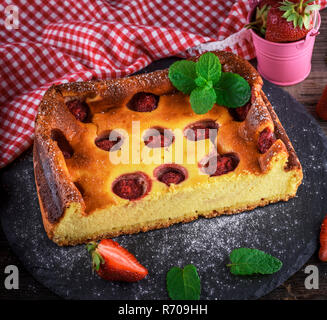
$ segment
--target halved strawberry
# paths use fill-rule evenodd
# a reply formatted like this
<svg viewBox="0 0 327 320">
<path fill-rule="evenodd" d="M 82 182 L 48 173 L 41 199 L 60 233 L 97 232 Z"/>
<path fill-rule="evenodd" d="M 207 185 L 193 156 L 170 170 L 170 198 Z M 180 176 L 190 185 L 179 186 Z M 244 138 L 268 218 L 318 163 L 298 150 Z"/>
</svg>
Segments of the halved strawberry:
<svg viewBox="0 0 327 320">
<path fill-rule="evenodd" d="M 321 97 L 320 98 L 316 106 L 316 112 L 319 117 L 323 120 L 327 121 L 327 84 L 326 87 L 325 87 Z"/>
<path fill-rule="evenodd" d="M 99 276 L 106 280 L 115 281 L 136 282 L 144 278 L 148 274 L 148 270 L 138 262 L 134 255 L 121 246 L 116 242 L 110 239 L 104 239 L 98 244 L 95 242 L 91 242 L 87 245 L 87 249 L 91 255 L 93 268 Z"/>
</svg>

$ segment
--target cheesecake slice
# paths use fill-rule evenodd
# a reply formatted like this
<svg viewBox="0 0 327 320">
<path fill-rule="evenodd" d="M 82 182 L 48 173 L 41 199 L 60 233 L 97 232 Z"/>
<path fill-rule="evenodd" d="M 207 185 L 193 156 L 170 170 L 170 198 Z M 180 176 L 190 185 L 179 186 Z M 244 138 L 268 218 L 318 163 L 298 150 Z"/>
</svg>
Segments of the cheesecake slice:
<svg viewBox="0 0 327 320">
<path fill-rule="evenodd" d="M 36 130 L 34 148 L 34 167 L 37 190 L 44 226 L 49 238 L 60 245 L 73 245 L 93 240 L 167 227 L 175 223 L 191 221 L 200 217 L 210 218 L 223 214 L 237 213 L 294 197 L 302 180 L 302 171 L 300 163 L 284 129 L 262 89 L 262 79 L 250 64 L 232 53 L 214 52 L 221 62 L 223 71 L 237 73 L 247 80 L 251 88 L 251 100 L 247 105 L 232 110 L 216 104 L 207 114 L 200 115 L 193 112 L 187 95 L 177 91 L 170 82 L 166 70 L 114 80 L 71 83 L 51 87 L 46 93 L 40 105 L 36 121 Z"/>
</svg>

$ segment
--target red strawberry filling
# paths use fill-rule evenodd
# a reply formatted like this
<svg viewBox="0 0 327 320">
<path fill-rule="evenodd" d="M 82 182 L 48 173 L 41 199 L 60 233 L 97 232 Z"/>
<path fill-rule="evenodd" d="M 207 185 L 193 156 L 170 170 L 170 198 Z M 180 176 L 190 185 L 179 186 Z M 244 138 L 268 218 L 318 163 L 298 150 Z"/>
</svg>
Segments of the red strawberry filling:
<svg viewBox="0 0 327 320">
<path fill-rule="evenodd" d="M 66 103 L 66 104 L 69 110 L 74 116 L 76 119 L 82 122 L 86 122 L 89 115 L 89 109 L 88 105 L 84 102 L 79 100 L 72 100 L 67 102 Z"/>
<path fill-rule="evenodd" d="M 216 138 L 218 130 L 218 125 L 215 121 L 211 120 L 201 120 L 187 126 L 184 130 L 184 136 L 189 140 L 193 141 L 197 141 L 206 139 L 211 138 L 214 140 Z"/>
<path fill-rule="evenodd" d="M 131 200 L 136 199 L 142 196 L 143 192 L 143 185 L 137 180 L 139 179 L 125 179 L 118 181 L 115 185 L 113 191 L 118 195 L 123 198 Z"/>
<path fill-rule="evenodd" d="M 159 97 L 153 94 L 144 92 L 140 92 L 140 93 L 135 94 L 132 98 L 127 104 L 128 108 L 134 111 L 141 112 L 150 112 L 156 109 L 158 106 Z"/>
<path fill-rule="evenodd" d="M 221 155 L 210 157 L 204 164 L 200 164 L 201 169 L 207 174 L 211 176 L 219 176 L 235 170 L 239 162 L 239 159 L 237 155 L 233 154 L 224 154 L 226 155 Z"/>
<path fill-rule="evenodd" d="M 181 182 L 185 179 L 184 175 L 180 172 L 176 171 L 178 170 L 171 169 L 171 171 L 165 173 L 158 179 L 162 182 L 169 186 L 171 184 L 177 184 Z"/>
<path fill-rule="evenodd" d="M 114 181 L 112 188 L 113 192 L 120 197 L 124 199 L 132 200 L 136 200 L 141 198 L 146 195 L 149 191 L 151 187 L 151 182 L 149 178 L 143 173 L 139 172 L 140 173 L 136 173 L 126 174 L 121 176 Z"/>
<path fill-rule="evenodd" d="M 97 147 L 106 151 L 111 151 L 111 150 L 117 143 L 121 141 L 121 139 L 122 138 L 118 137 L 117 141 L 111 141 L 108 139 L 103 139 L 96 142 Z"/>
<path fill-rule="evenodd" d="M 263 154 L 269 150 L 269 149 L 276 140 L 276 139 L 273 132 L 268 128 L 266 128 L 260 133 L 258 141 L 258 148 L 259 152 Z"/>
<path fill-rule="evenodd" d="M 157 179 L 159 181 L 166 184 L 168 187 L 172 184 L 178 184 L 184 181 L 187 177 L 187 173 L 186 169 L 178 165 L 171 164 L 173 165 L 164 165 L 160 166 L 154 170 L 154 175 Z"/>
<path fill-rule="evenodd" d="M 174 142 L 174 136 L 172 132 L 166 129 L 161 128 L 157 127 L 158 128 L 152 128 L 147 131 L 144 137 L 144 142 L 147 147 L 152 148 L 168 147 L 169 146 Z"/>
<path fill-rule="evenodd" d="M 249 103 L 244 106 L 236 108 L 228 108 L 229 111 L 232 116 L 233 116 L 234 120 L 239 121 L 243 121 L 245 120 L 248 113 L 251 107 L 251 103 Z"/>
<path fill-rule="evenodd" d="M 74 152 L 70 144 L 64 135 L 61 131 L 57 129 L 53 129 L 51 132 L 51 138 L 52 140 L 57 142 L 57 144 L 63 155 L 65 159 L 70 159 L 73 155 Z"/>
<path fill-rule="evenodd" d="M 98 137 L 96 138 L 95 143 L 97 147 L 105 151 L 114 151 L 118 150 L 121 146 L 123 142 L 123 138 L 118 132 L 114 131 L 110 131 L 102 134 Z"/>
</svg>

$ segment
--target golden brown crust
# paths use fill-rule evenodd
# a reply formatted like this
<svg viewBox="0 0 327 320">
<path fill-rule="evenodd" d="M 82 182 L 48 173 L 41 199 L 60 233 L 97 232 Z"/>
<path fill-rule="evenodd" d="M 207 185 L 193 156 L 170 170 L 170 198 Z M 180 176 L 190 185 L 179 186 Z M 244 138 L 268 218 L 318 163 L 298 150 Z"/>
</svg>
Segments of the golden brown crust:
<svg viewBox="0 0 327 320">
<path fill-rule="evenodd" d="M 101 96 L 109 106 L 124 103 L 127 97 L 141 91 L 145 91 L 158 95 L 173 93 L 175 89 L 168 79 L 168 69 L 147 74 L 143 74 L 115 80 L 68 83 L 57 86 L 52 86 L 46 93 L 40 105 L 36 121 L 36 127 L 34 147 L 34 155 L 35 177 L 44 226 L 50 238 L 53 238 L 53 233 L 56 225 L 64 213 L 66 208 L 73 202 L 79 203 L 83 211 L 85 207 L 83 198 L 79 190 L 71 180 L 68 173 L 65 160 L 56 142 L 51 139 L 51 133 L 53 129 L 61 130 L 70 140 L 74 135 L 79 135 L 85 130 L 82 124 L 75 119 L 64 103 L 73 97 L 81 99 L 90 98 L 97 96 Z M 223 71 L 238 73 L 248 81 L 251 87 L 252 95 L 251 102 L 252 106 L 246 119 L 242 124 L 243 128 L 241 133 L 244 138 L 257 141 L 259 133 L 268 126 L 274 130 L 277 137 L 283 141 L 289 154 L 287 170 L 301 167 L 294 150 L 270 103 L 262 91 L 262 79 L 255 69 L 246 61 L 231 53 L 225 52 L 214 52 L 219 58 L 223 67 Z M 164 222 L 144 228 L 144 231 L 165 227 L 178 222 L 187 222 L 198 218 L 195 216 L 186 220 Z M 233 211 L 216 212 L 207 216 L 212 217 L 222 214 L 229 214 L 252 209 L 257 206 L 263 206 L 270 202 L 263 201 L 253 206 Z M 123 233 L 135 233 L 140 231 L 138 228 L 102 236 L 117 236 Z M 84 242 L 90 239 L 81 239 L 78 243 Z M 62 241 L 62 245 L 69 244 Z M 199 58 L 195 56 L 194 61 Z M 94 110 L 100 112 L 105 110 Z"/>
<path fill-rule="evenodd" d="M 53 201 L 50 189 L 46 181 L 40 162 L 40 158 L 36 149 L 36 143 L 33 146 L 33 153 L 34 173 L 35 181 L 37 192 L 43 224 L 46 232 L 49 238 L 52 239 L 53 237 L 53 233 L 56 223 L 51 223 L 50 221 L 51 219 L 47 217 L 50 216 L 52 211 L 51 209 L 45 209 L 46 205 L 50 206 L 53 205 Z"/>
<path fill-rule="evenodd" d="M 62 153 L 59 150 L 57 144 L 47 139 L 42 139 L 42 136 L 36 135 L 34 143 L 34 170 L 37 183 L 39 197 L 43 200 L 43 205 L 44 209 L 47 213 L 47 218 L 50 224 L 56 223 L 60 218 L 65 210 L 72 202 L 76 202 L 80 203 L 82 208 L 85 208 L 83 199 L 80 193 L 72 181 L 70 180 Z"/>
<path fill-rule="evenodd" d="M 290 140 L 284 128 L 281 124 L 271 104 L 266 96 L 262 90 L 261 94 L 267 108 L 274 124 L 274 131 L 277 139 L 278 139 L 282 140 L 288 152 L 289 157 L 288 158 L 287 166 L 287 170 L 297 169 L 301 170 L 303 168 L 302 167 L 294 149 Z"/>
</svg>

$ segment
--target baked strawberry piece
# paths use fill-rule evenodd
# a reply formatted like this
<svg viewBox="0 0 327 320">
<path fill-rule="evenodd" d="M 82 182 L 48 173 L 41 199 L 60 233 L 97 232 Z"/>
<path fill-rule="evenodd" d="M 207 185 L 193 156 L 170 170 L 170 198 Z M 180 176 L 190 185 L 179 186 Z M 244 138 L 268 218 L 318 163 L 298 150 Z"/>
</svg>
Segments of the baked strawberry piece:
<svg viewBox="0 0 327 320">
<path fill-rule="evenodd" d="M 131 100 L 127 103 L 127 107 L 131 110 L 138 112 L 150 112 L 156 109 L 158 106 L 159 97 L 153 94 L 144 92 L 138 92 L 140 93 L 135 94 Z"/>
<path fill-rule="evenodd" d="M 87 122 L 87 121 L 89 114 L 89 108 L 87 104 L 83 101 L 76 99 L 77 100 L 73 100 L 66 102 L 66 105 L 71 113 L 73 114 L 76 119 L 82 122 Z"/>
<path fill-rule="evenodd" d="M 172 184 L 176 184 L 176 185 L 182 182 L 187 178 L 188 174 L 186 169 L 179 165 L 173 164 L 167 164 L 159 166 L 155 169 L 153 173 L 157 180 L 169 186 Z"/>
<path fill-rule="evenodd" d="M 147 147 L 152 148 L 158 148 L 167 147 L 171 145 L 174 141 L 174 137 L 173 133 L 169 130 L 164 128 L 158 127 L 153 127 L 147 131 L 144 137 L 144 142 Z"/>
<path fill-rule="evenodd" d="M 259 152 L 263 154 L 269 150 L 269 149 L 276 140 L 274 133 L 268 128 L 266 128 L 260 133 L 258 141 L 258 148 Z"/>
<path fill-rule="evenodd" d="M 251 103 L 250 102 L 244 106 L 236 108 L 230 108 L 228 109 L 229 113 L 233 116 L 234 120 L 239 121 L 241 121 L 240 122 L 245 120 L 248 113 L 251 107 Z"/>
<path fill-rule="evenodd" d="M 141 172 L 133 172 L 135 173 L 130 173 L 122 175 L 116 179 L 113 183 L 112 187 L 112 191 L 118 196 L 124 199 L 131 200 L 137 200 L 143 197 L 150 191 L 151 187 L 151 181 L 149 177 L 145 173 Z"/>
</svg>

